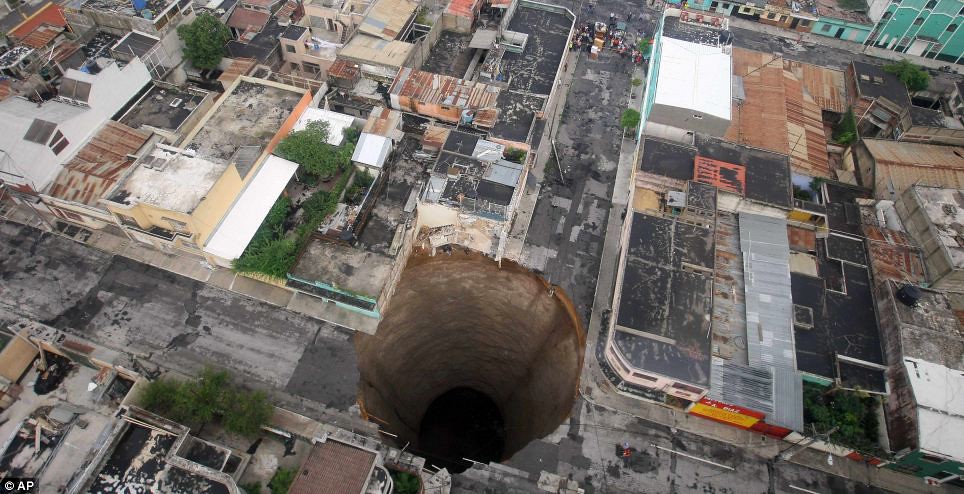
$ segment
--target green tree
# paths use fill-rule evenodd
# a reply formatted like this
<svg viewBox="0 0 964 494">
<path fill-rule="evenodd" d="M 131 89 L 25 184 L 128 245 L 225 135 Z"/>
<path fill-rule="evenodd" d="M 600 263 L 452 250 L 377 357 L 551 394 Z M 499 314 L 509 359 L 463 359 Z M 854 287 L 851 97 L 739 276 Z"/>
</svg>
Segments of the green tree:
<svg viewBox="0 0 964 494">
<path fill-rule="evenodd" d="M 181 400 L 189 420 L 202 426 L 214 420 L 224 406 L 224 396 L 229 384 L 229 375 L 226 371 L 209 368 L 205 368 L 191 386 L 184 388 L 181 395 Z"/>
<path fill-rule="evenodd" d="M 620 126 L 627 130 L 631 130 L 637 128 L 640 123 L 641 117 L 640 113 L 633 109 L 626 109 L 622 114 L 620 120 Z"/>
<path fill-rule="evenodd" d="M 224 45 L 230 38 L 230 31 L 218 18 L 208 13 L 200 13 L 192 23 L 179 26 L 177 30 L 179 38 L 185 43 L 184 55 L 194 66 L 200 69 L 217 69 L 224 53 Z"/>
<path fill-rule="evenodd" d="M 273 412 L 272 406 L 268 403 L 266 394 L 262 391 L 232 390 L 224 406 L 222 423 L 227 431 L 250 437 L 258 434 L 263 424 L 269 421 Z"/>
<path fill-rule="evenodd" d="M 903 59 L 898 62 L 886 65 L 883 67 L 886 72 L 893 74 L 904 84 L 908 91 L 913 92 L 921 91 L 927 89 L 929 85 L 930 77 L 928 73 L 918 65 L 912 63 L 905 59 Z"/>
<path fill-rule="evenodd" d="M 143 388 L 138 399 L 141 407 L 151 411 L 175 420 L 179 419 L 172 414 L 177 410 L 179 402 L 179 397 L 183 386 L 181 382 L 171 379 L 159 379 L 150 382 Z"/>
<path fill-rule="evenodd" d="M 279 278 L 284 278 L 296 260 L 298 245 L 294 240 L 286 238 L 276 238 L 268 241 L 264 244 L 255 248 L 246 250 L 242 256 L 233 262 L 232 267 L 236 272 L 256 272 Z"/>
<path fill-rule="evenodd" d="M 293 132 L 280 142 L 277 149 L 279 155 L 302 166 L 310 173 L 325 179 L 330 178 L 340 169 L 349 163 L 354 148 L 353 143 L 346 142 L 341 146 L 332 146 L 327 143 L 330 133 L 330 128 L 328 122 L 315 121 L 309 123 L 305 129 Z"/>
<path fill-rule="evenodd" d="M 269 482 L 268 486 L 272 494 L 287 494 L 293 481 L 296 472 L 294 469 L 278 468 Z"/>
<path fill-rule="evenodd" d="M 852 144 L 857 138 L 857 128 L 855 116 L 851 106 L 834 128 L 832 136 L 833 141 L 838 144 L 846 146 Z"/>
</svg>

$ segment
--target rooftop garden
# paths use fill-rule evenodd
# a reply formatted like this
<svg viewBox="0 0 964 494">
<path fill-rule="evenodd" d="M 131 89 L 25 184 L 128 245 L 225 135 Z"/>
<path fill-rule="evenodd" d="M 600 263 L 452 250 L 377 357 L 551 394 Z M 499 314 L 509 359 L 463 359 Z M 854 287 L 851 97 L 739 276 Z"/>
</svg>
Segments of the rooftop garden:
<svg viewBox="0 0 964 494">
<path fill-rule="evenodd" d="M 233 264 L 233 270 L 243 273 L 255 273 L 282 280 L 296 263 L 298 252 L 327 217 L 336 211 L 340 200 L 356 200 L 363 183 L 371 186 L 373 179 L 365 173 L 356 173 L 350 161 L 359 136 L 357 129 L 345 128 L 343 142 L 338 147 L 327 143 L 330 130 L 327 122 L 311 122 L 305 129 L 293 132 L 280 142 L 276 149 L 276 154 L 299 165 L 296 184 L 297 196 L 294 201 L 288 197 L 281 197 L 274 205 L 244 252 Z"/>
</svg>

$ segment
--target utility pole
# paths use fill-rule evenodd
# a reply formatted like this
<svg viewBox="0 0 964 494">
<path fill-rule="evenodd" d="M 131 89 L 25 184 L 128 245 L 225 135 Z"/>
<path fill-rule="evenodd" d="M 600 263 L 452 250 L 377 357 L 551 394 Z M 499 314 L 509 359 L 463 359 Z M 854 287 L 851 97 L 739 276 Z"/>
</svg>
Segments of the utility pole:
<svg viewBox="0 0 964 494">
<path fill-rule="evenodd" d="M 835 426 L 824 433 L 822 433 L 807 437 L 780 452 L 774 460 L 774 463 L 788 460 L 817 440 L 827 441 L 830 435 L 836 432 L 840 427 Z"/>
</svg>

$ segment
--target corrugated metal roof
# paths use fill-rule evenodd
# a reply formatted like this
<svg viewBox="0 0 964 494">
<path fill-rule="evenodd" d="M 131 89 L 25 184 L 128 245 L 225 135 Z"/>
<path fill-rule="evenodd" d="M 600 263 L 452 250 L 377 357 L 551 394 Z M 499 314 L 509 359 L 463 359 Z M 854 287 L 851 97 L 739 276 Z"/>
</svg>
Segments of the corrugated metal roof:
<svg viewBox="0 0 964 494">
<path fill-rule="evenodd" d="M 386 40 L 380 37 L 366 35 L 362 32 L 353 36 L 338 54 L 339 58 L 351 59 L 363 63 L 368 63 L 395 68 L 399 68 L 405 64 L 413 48 L 412 44 L 406 42 L 394 40 Z"/>
<path fill-rule="evenodd" d="M 960 189 L 964 188 L 964 147 L 945 146 L 874 139 L 863 139 L 862 143 L 873 157 L 875 165 L 875 189 L 885 185 L 888 190 L 875 190 L 877 197 L 887 197 L 891 187 L 897 195 L 913 184 L 921 184 Z"/>
<path fill-rule="evenodd" d="M 471 109 L 494 108 L 501 90 L 496 86 L 418 70 L 405 67 L 397 76 L 390 89 L 390 94 L 408 97 L 423 103 L 455 106 L 465 109 Z"/>
<path fill-rule="evenodd" d="M 394 40 L 398 37 L 410 18 L 414 15 L 415 11 L 418 7 L 418 2 L 411 0 L 378 0 L 369 12 L 359 27 L 360 32 L 381 38 L 387 41 Z"/>
<path fill-rule="evenodd" d="M 85 144 L 65 166 L 51 185 L 47 195 L 69 201 L 95 206 L 104 193 L 110 189 L 123 172 L 129 168 L 133 161 L 126 156 L 135 152 L 150 138 L 150 133 L 136 130 L 117 122 L 109 121 L 86 145 Z"/>
<path fill-rule="evenodd" d="M 249 58 L 234 58 L 227 69 L 219 76 L 218 80 L 226 87 L 230 85 L 233 81 L 239 77 L 247 74 L 256 64 L 256 60 Z"/>
<path fill-rule="evenodd" d="M 522 165 L 504 160 L 499 160 L 499 163 L 494 163 L 487 168 L 483 175 L 483 179 L 511 187 L 516 187 L 522 172 Z"/>
<path fill-rule="evenodd" d="M 786 220 L 744 213 L 739 215 L 740 244 L 743 257 L 746 299 L 748 360 L 752 367 L 775 366 L 796 369 L 792 323 L 792 301 L 790 284 L 789 251 Z"/>
<path fill-rule="evenodd" d="M 445 13 L 467 18 L 474 20 L 475 11 L 478 5 L 478 0 L 451 0 L 447 7 Z"/>
<path fill-rule="evenodd" d="M 268 13 L 250 9 L 242 8 L 236 8 L 228 20 L 227 26 L 241 30 L 245 30 L 253 28 L 259 32 L 267 23 L 270 17 Z"/>
<path fill-rule="evenodd" d="M 711 388 L 707 396 L 715 400 L 765 413 L 767 423 L 802 432 L 804 427 L 802 393 L 802 380 L 797 372 L 791 369 L 775 368 L 752 368 L 734 363 L 718 358 L 713 358 Z"/>
<path fill-rule="evenodd" d="M 53 2 L 48 2 L 46 6 L 29 17 L 9 31 L 9 36 L 16 39 L 22 39 L 31 33 L 41 25 L 46 24 L 55 26 L 66 27 L 67 23 L 61 7 Z"/>
<path fill-rule="evenodd" d="M 822 108 L 843 106 L 843 75 L 837 71 L 823 74 L 822 68 L 785 60 L 772 54 L 733 48 L 733 73 L 742 79 L 745 96 L 743 103 L 734 104 L 732 123 L 725 136 L 727 140 L 789 155 L 794 171 L 811 176 L 829 177 L 830 169 L 822 117 Z M 820 102 L 814 97 L 813 93 L 820 94 Z"/>
<path fill-rule="evenodd" d="M 54 26 L 45 24 L 38 27 L 22 39 L 22 44 L 37 49 L 44 48 L 60 34 L 65 29 L 61 26 Z"/>
</svg>

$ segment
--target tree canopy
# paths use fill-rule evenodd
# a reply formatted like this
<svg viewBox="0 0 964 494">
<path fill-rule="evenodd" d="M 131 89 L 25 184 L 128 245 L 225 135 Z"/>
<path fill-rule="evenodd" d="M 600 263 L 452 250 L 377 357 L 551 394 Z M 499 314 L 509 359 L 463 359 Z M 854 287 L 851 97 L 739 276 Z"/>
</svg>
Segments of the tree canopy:
<svg viewBox="0 0 964 494">
<path fill-rule="evenodd" d="M 903 59 L 898 62 L 886 65 L 882 68 L 889 73 L 896 75 L 910 92 L 915 92 L 924 90 L 928 88 L 930 79 L 929 75 L 925 70 L 905 59 Z"/>
<path fill-rule="evenodd" d="M 185 43 L 184 55 L 194 66 L 200 69 L 217 69 L 224 53 L 224 45 L 230 38 L 230 31 L 219 19 L 208 13 L 200 13 L 192 23 L 179 26 L 177 30 L 179 38 Z"/>
<path fill-rule="evenodd" d="M 307 124 L 305 129 L 293 132 L 280 142 L 277 149 L 279 155 L 304 167 L 309 173 L 324 178 L 331 177 L 341 168 L 350 163 L 353 147 L 348 145 L 334 146 L 327 143 L 330 133 L 330 128 L 328 122 L 315 121 Z"/>
</svg>

